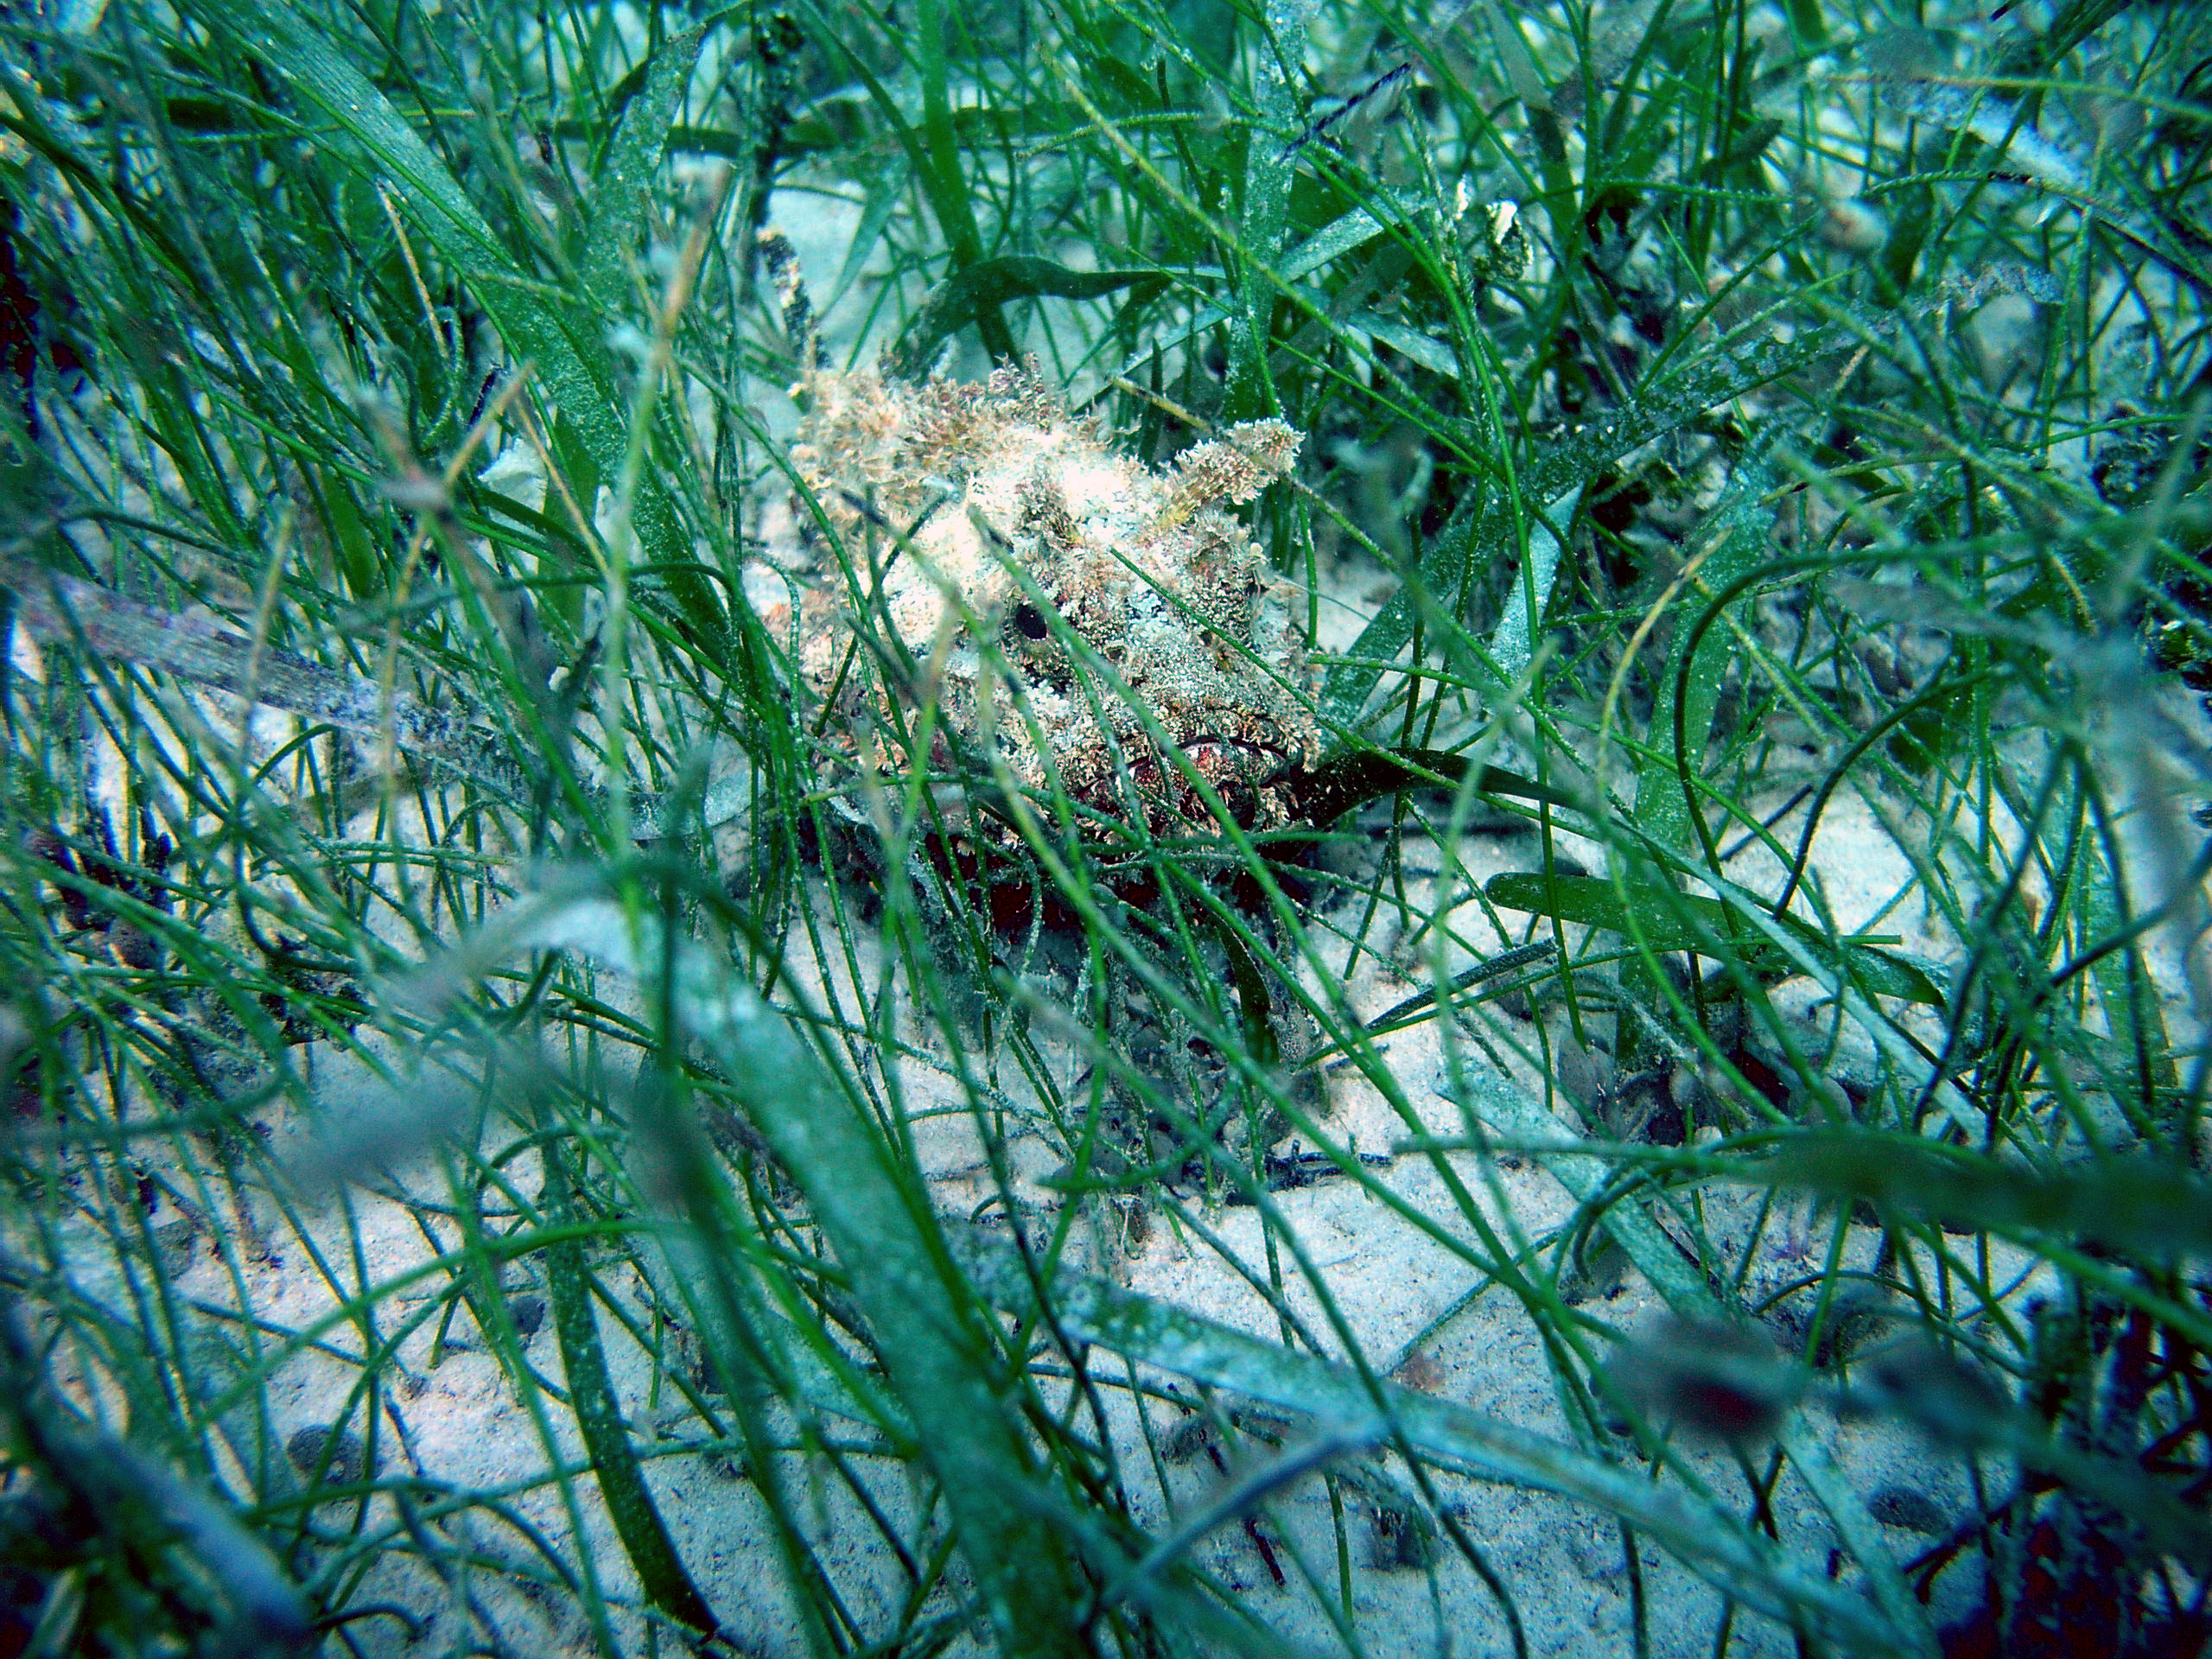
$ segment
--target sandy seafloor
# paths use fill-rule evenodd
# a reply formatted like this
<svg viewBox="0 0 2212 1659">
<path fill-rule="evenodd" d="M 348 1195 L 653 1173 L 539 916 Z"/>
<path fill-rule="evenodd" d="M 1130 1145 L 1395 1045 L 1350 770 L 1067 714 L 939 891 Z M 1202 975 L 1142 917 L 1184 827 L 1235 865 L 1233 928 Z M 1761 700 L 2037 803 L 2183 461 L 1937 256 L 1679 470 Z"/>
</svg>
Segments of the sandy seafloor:
<svg viewBox="0 0 2212 1659">
<path fill-rule="evenodd" d="M 1535 1324 L 1511 1295 L 1492 1287 L 1415 1343 L 1479 1284 L 1468 1264 L 1346 1180 L 1280 1192 L 1278 1215 L 1323 1279 L 1363 1353 L 1400 1381 L 1515 1425 L 1563 1440 L 1568 1433 Z M 760 1497 L 721 1454 L 694 1451 L 700 1423 L 665 1389 L 655 1408 L 652 1359 L 601 1317 L 610 1357 L 631 1422 L 667 1450 L 649 1465 L 662 1511 L 702 1588 L 745 1649 L 766 1655 L 802 1652 Z M 1513 1596 L 1531 1654 L 1625 1655 L 1637 1650 L 1621 1532 L 1611 1517 L 1544 1494 L 1440 1475 L 1435 1484 Z M 430 1369 L 427 1326 L 401 1345 L 400 1363 L 422 1391 L 391 1390 L 383 1471 L 484 1490 L 511 1487 L 548 1466 L 543 1440 L 463 1313 L 451 1328 L 459 1347 Z M 1394 1457 L 1369 1463 L 1370 1491 L 1347 1490 L 1355 1610 L 1370 1654 L 1508 1654 L 1510 1640 L 1494 1598 L 1447 1546 L 1431 1575 L 1400 1560 L 1372 1489 L 1410 1484 Z M 1253 1536 L 1234 1522 L 1207 1535 L 1195 1558 L 1283 1634 L 1322 1652 L 1336 1647 L 1312 1597 L 1297 1590 L 1294 1552 L 1332 1595 L 1338 1569 L 1331 1497 L 1312 1478 L 1271 1500 L 1263 1525 L 1291 1588 L 1278 1588 Z M 1967 1469 L 1885 1421 L 1842 1422 L 1814 1408 L 1805 1414 L 1864 1500 L 1910 1523 L 1879 1529 L 1901 1561 L 1968 1511 Z M 1132 1288 L 1273 1339 L 1276 1316 L 1218 1254 L 1154 1217 L 1139 1243 L 1078 1227 L 1078 1247 Z M 810 1535 L 864 1629 L 887 1629 L 903 1598 L 904 1579 L 861 1510 L 828 1471 L 792 1457 L 785 1473 Z M 912 1062 L 900 1071 L 921 1159 L 947 1217 L 965 1217 L 992 1192 L 974 1132 L 941 1072 Z M 1566 1191 L 1532 1160 L 1462 1152 L 1450 1160 L 1497 1225 L 1539 1236 L 1572 1211 Z M 1710 1653 L 1718 1592 L 1650 1545 L 1641 1552 L 1650 1652 L 1669 1656 Z M 1845 806 L 1816 846 L 1830 900 L 1848 922 L 1854 893 L 1870 911 L 1902 876 L 1885 834 L 1867 814 Z M 1388 1037 L 1391 1071 L 1433 1133 L 1461 1129 L 1436 1025 Z M 334 1417 L 354 1381 L 352 1368 L 311 1353 L 287 1365 L 270 1393 L 278 1438 Z M 372 1280 L 395 1277 L 431 1254 L 416 1224 L 398 1205 L 357 1191 L 347 1197 Z M 334 1300 L 290 1247 L 248 1269 L 259 1317 L 294 1328 L 327 1311 Z M 1330 1131 L 1363 1149 L 1386 1149 L 1408 1132 L 1376 1090 L 1348 1070 L 1332 1077 Z M 1173 1525 L 1124 1392 L 1104 1391 L 1138 1518 L 1157 1532 Z M 1378 1178 L 1406 1205 L 1463 1239 L 1473 1233 L 1426 1157 L 1402 1154 Z M 1772 1503 L 1783 1542 L 1815 1566 L 1829 1561 L 1834 1531 L 1810 1491 L 1785 1474 Z M 534 1633 L 518 1651 L 588 1649 L 582 1622 L 508 1592 L 493 1577 L 478 1593 Z M 1663 1310 L 1630 1268 L 1591 1290 L 1590 1313 L 1620 1328 L 1649 1327 Z M 1769 1291 L 1820 1266 L 1789 1255 L 1808 1217 L 1771 1223 L 1750 1286 Z M 1217 1240 L 1264 1281 L 1268 1256 L 1256 1210 L 1236 1206 L 1201 1216 Z M 1709 1185 L 1700 1195 L 1716 1243 L 1741 1243 L 1757 1205 L 1751 1191 Z M 1361 967 L 1351 988 L 1355 1011 L 1370 1019 L 1422 987 L 1383 964 Z M 384 1089 L 326 1065 L 320 1080 L 326 1113 L 393 1111 Z M 584 1481 L 583 1526 L 607 1590 L 629 1587 L 621 1550 Z M 1205 1452 L 1165 1469 L 1180 1514 L 1205 1502 L 1227 1478 Z M 1035 1135 L 1014 1141 L 1011 1160 L 1041 1211 L 1057 1199 L 1039 1185 L 1061 1155 Z M 449 1592 L 412 1572 L 384 1569 L 370 1582 L 424 1611 L 449 1600 Z M 1777 1656 L 1796 1650 L 1786 1627 L 1745 1613 L 1732 1652 Z M 1471 837 L 1470 867 L 1524 868 L 1531 840 Z M 570 1522 L 549 1489 L 518 1497 L 516 1507 L 557 1541 Z M 223 1266 L 203 1249 L 179 1287 L 191 1294 L 228 1300 Z M 909 1484 L 887 1464 L 871 1488 L 893 1517 L 912 1514 Z M 1963 1571 L 1938 1581 L 1937 1616 L 1963 1613 L 1976 1586 Z M 1284 1297 L 1311 1329 L 1326 1330 L 1310 1285 L 1291 1274 Z M 1713 1487 L 1740 1503 L 1742 1479 L 1723 1453 L 1705 1458 Z M 341 1201 L 329 1201 L 316 1228 L 334 1254 L 346 1248 Z M 530 1363 L 558 1382 L 557 1346 L 544 1329 L 528 1345 Z M 521 1263 L 502 1287 L 515 1298 L 543 1290 L 533 1267 Z M 426 1198 L 443 1198 L 443 1180 L 427 1166 L 401 1178 Z M 1853 1228 L 1847 1262 L 1870 1263 L 1876 1234 Z M 398 1294 L 391 1313 L 403 1317 L 435 1288 L 431 1280 Z M 1808 995 L 1803 1037 L 1816 1052 L 1827 1028 Z M 565 1459 L 581 1455 L 573 1431 L 556 1411 L 553 1435 Z M 478 1522 L 492 1554 L 515 1558 L 514 1540 Z M 365 1628 L 371 1649 L 401 1651 L 394 1629 Z M 868 1440 L 860 1426 L 822 1420 L 856 1450 Z M 939 1042 L 918 1022 L 906 1034 L 925 1054 Z M 448 1637 L 461 1628 L 461 1611 L 448 1605 L 435 1624 Z M 514 1172 L 526 1191 L 537 1185 L 525 1160 Z M 1471 1044 L 1460 1064 L 1484 1065 Z"/>
<path fill-rule="evenodd" d="M 1482 1294 L 1467 1263 L 1344 1180 L 1281 1192 L 1279 1214 L 1322 1276 L 1361 1351 L 1405 1382 L 1530 1431 L 1567 1437 L 1535 1325 L 1505 1291 Z M 739 1648 L 766 1656 L 803 1651 L 759 1492 L 721 1457 L 695 1450 L 699 1423 L 658 1380 L 648 1353 L 602 1319 L 610 1357 L 632 1427 L 660 1452 L 648 1463 L 658 1500 L 689 1565 Z M 1441 1476 L 1436 1484 L 1513 1598 L 1530 1653 L 1591 1658 L 1636 1651 L 1628 1564 L 1612 1518 L 1540 1493 Z M 382 1436 L 380 1473 L 483 1491 L 523 1487 L 548 1465 L 547 1442 L 463 1313 L 433 1370 L 429 1325 L 403 1342 Z M 1367 1466 L 1366 1494 L 1348 1489 L 1351 1609 L 1366 1653 L 1480 1655 L 1512 1651 L 1497 1599 L 1446 1545 L 1433 1574 L 1407 1562 L 1370 1500 L 1408 1473 L 1385 1459 Z M 1335 1598 L 1338 1569 L 1331 1497 L 1319 1478 L 1307 1478 L 1269 1503 L 1273 1569 L 1247 1529 L 1232 1522 L 1204 1538 L 1194 1558 L 1284 1637 L 1285 1650 L 1332 1650 L 1335 1638 L 1297 1575 L 1306 1571 Z M 446 1583 L 397 1563 L 376 1569 L 359 1599 L 397 1600 L 431 1621 L 411 1645 L 396 1620 L 364 1620 L 352 1633 L 365 1652 L 449 1652 L 467 1646 L 467 1596 L 497 1613 L 517 1654 L 585 1651 L 591 1634 L 562 1598 L 519 1594 L 502 1574 L 484 1571 Z M 1879 1516 L 1883 1541 L 1904 1560 L 1967 1510 L 1968 1470 L 1884 1421 L 1843 1422 L 1811 1408 L 1809 1425 Z M 1141 1236 L 1082 1235 L 1093 1262 L 1137 1290 L 1272 1338 L 1277 1317 L 1220 1256 L 1156 1217 Z M 887 1631 L 906 1595 L 903 1573 L 851 1496 L 817 1463 L 793 1456 L 784 1472 L 805 1529 L 864 1631 Z M 1881 820 L 1903 806 L 1844 790 L 1828 808 L 1813 849 L 1813 874 L 1844 928 L 1872 917 L 1910 876 L 1910 864 Z M 975 1135 L 942 1071 L 910 1061 L 900 1074 L 920 1155 L 947 1216 L 966 1216 L 991 1193 Z M 400 1205 L 359 1189 L 322 1202 L 311 1227 L 333 1261 L 346 1260 L 357 1238 L 369 1280 L 387 1281 L 432 1256 L 431 1244 Z M 1108 1391 L 1122 1471 L 1141 1521 L 1160 1532 L 1224 1480 L 1208 1452 L 1166 1465 L 1162 1492 L 1123 1391 Z M 1673 1656 L 1711 1652 L 1718 1593 L 1649 1545 L 1640 1560 L 1650 1652 Z M 1455 1152 L 1452 1162 L 1501 1226 L 1541 1235 L 1573 1210 L 1564 1188 L 1529 1160 Z M 282 1233 L 274 1256 L 243 1255 L 255 1314 L 277 1326 L 304 1326 L 334 1305 L 331 1287 Z M 356 1373 L 336 1358 L 309 1352 L 283 1369 L 269 1395 L 276 1443 L 340 1414 Z M 1461 1131 L 1438 1024 L 1389 1035 L 1388 1065 L 1427 1130 Z M 575 1518 L 550 1487 L 517 1495 L 513 1507 L 565 1549 L 579 1521 L 603 1588 L 619 1598 L 635 1587 L 588 1479 Z M 1330 1133 L 1366 1151 L 1386 1151 L 1410 1128 L 1363 1078 L 1341 1069 L 1330 1078 Z M 1395 958 L 1387 913 L 1350 987 L 1356 1013 L 1368 1020 L 1427 987 L 1427 963 Z M 839 270 L 857 209 L 817 195 L 776 204 L 810 273 Z M 1847 1026 L 1839 1038 L 1809 982 L 1797 981 L 1778 999 L 1802 1016 L 1805 1044 L 1841 1073 L 1875 1065 L 1871 1043 Z M 1785 1475 L 1772 1503 L 1783 1541 L 1818 1571 L 1829 1564 L 1834 1529 L 1809 1491 Z M 1427 1158 L 1404 1154 L 1378 1177 L 1405 1205 L 1461 1237 L 1472 1232 Z M 363 1070 L 308 1055 L 325 1119 L 372 1119 L 397 1105 Z M 1347 563 L 1331 578 L 1325 645 L 1347 642 L 1389 580 L 1377 567 Z M 1466 835 L 1458 854 L 1469 875 L 1536 868 L 1536 842 L 1521 830 L 1487 825 Z M 188 1230 L 177 1236 L 181 1294 L 229 1305 L 235 1289 L 220 1259 Z M 1589 1292 L 1597 1318 L 1630 1330 L 1657 1317 L 1657 1299 L 1631 1269 Z M 1230 1207 L 1205 1217 L 1218 1240 L 1264 1277 L 1268 1254 L 1255 1210 Z M 1757 1194 L 1713 1185 L 1700 1194 L 1716 1241 L 1745 1237 Z M 1819 1266 L 1790 1257 L 1788 1220 L 1770 1229 L 1750 1284 L 1770 1289 Z M 1042 1208 L 1058 1198 L 1039 1183 L 1061 1155 L 1033 1135 L 1010 1148 L 1027 1195 Z M 1939 962 L 1945 951 L 1916 899 L 1883 918 L 1906 950 Z M 1788 1629 L 1745 1612 L 1731 1650 L 1748 1656 L 1795 1651 Z M 1413 839 L 1403 854 L 1416 909 L 1432 900 L 1438 849 Z M 871 1490 L 893 1518 L 911 1516 L 915 1495 L 893 1465 L 878 1463 Z M 2174 1031 L 2191 1029 L 2179 966 L 2162 943 L 2158 957 Z M 522 1559 L 517 1535 L 481 1519 L 470 1523 L 487 1558 Z M 1959 1572 L 1937 1584 L 1938 1619 L 1960 1614 L 1979 1586 Z M 1733 867 L 1745 886 L 1773 891 L 1781 867 L 1758 849 Z M 1726 1454 L 1708 1457 L 1712 1482 L 1742 1513 L 1744 1483 Z M 443 1179 L 426 1159 L 397 1173 L 418 1193 L 443 1201 Z M 529 1362 L 557 1382 L 557 1347 L 547 1328 L 529 1339 Z M 1471 904 L 1455 918 L 1465 938 L 1505 949 Z M 435 1292 L 424 1279 L 390 1301 L 387 1328 Z M 578 1456 L 575 1434 L 556 1411 L 549 1432 L 562 1458 Z M 1312 1289 L 1293 1275 L 1286 1300 L 1301 1316 L 1317 1313 Z M 543 1288 L 525 1262 L 502 1287 L 513 1298 Z M 1855 1228 L 1846 1259 L 1865 1266 L 1876 1235 Z M 832 313 L 831 329 L 862 308 L 865 278 Z M 1541 1097 L 1541 1082 L 1517 1064 L 1497 1076 Z M 301 1144 L 307 1124 L 276 1125 L 279 1150 Z M 859 1457 L 867 1433 L 824 1419 Z M 939 1039 L 916 1023 L 909 1039 L 926 1056 Z M 370 1530 L 395 1524 L 381 1500 L 365 1518 Z M 1482 1044 L 1467 1041 L 1460 1062 L 1486 1065 Z M 2197 710 L 2177 703 L 2175 714 L 2202 738 Z M 322 1524 L 344 1529 L 348 1512 L 326 1508 Z"/>
</svg>

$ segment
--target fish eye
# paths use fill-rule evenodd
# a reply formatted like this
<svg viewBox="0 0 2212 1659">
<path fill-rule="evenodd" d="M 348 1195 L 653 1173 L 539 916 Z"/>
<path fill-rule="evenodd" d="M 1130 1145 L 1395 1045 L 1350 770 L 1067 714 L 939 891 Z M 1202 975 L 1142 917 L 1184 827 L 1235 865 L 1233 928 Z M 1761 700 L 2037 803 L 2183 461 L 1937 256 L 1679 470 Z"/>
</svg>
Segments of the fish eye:
<svg viewBox="0 0 2212 1659">
<path fill-rule="evenodd" d="M 1033 640 L 1046 639 L 1048 631 L 1042 615 L 1033 605 L 1024 601 L 1014 613 L 1014 624 L 1024 636 Z"/>
</svg>

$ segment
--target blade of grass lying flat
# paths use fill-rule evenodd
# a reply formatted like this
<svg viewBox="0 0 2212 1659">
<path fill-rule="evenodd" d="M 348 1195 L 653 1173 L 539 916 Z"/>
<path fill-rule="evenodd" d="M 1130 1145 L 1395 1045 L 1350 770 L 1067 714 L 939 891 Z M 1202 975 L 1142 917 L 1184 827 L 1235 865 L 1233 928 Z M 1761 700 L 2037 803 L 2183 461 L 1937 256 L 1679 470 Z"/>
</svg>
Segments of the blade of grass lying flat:
<svg viewBox="0 0 2212 1659">
<path fill-rule="evenodd" d="M 582 274 L 586 288 L 606 314 L 620 315 L 633 292 L 627 271 L 652 200 L 652 189 L 659 161 L 693 73 L 709 25 L 698 25 L 669 39 L 650 61 L 642 90 L 627 102 L 598 176 L 592 201 L 590 238 L 584 253 Z"/>
<path fill-rule="evenodd" d="M 284 0 L 238 0 L 235 5 L 199 4 L 194 10 L 211 28 L 235 36 L 244 48 L 266 61 L 343 136 L 340 151 L 373 181 L 388 182 L 432 245 L 462 273 L 516 358 L 529 359 L 606 478 L 621 477 L 630 438 L 606 365 L 604 349 L 588 332 L 569 327 L 542 296 L 452 175 L 378 89 L 316 28 Z M 667 588 L 687 621 L 708 638 L 719 639 L 725 629 L 721 605 L 711 586 L 689 565 L 690 551 L 669 496 L 648 469 L 639 483 L 633 510 L 637 538 L 650 561 L 665 569 Z"/>
<path fill-rule="evenodd" d="M 1724 1511 L 1687 1494 L 1656 1487 L 1644 1476 L 1451 1402 L 1382 1382 L 1376 1392 L 1348 1367 L 1283 1348 L 1098 1279 L 1062 1274 L 1052 1283 L 1053 1317 L 1074 1338 L 1203 1382 L 1313 1416 L 1340 1429 L 1371 1424 L 1379 1433 L 1395 1430 L 1423 1455 L 1486 1478 L 1558 1493 L 1620 1515 L 1726 1592 L 1784 1621 L 1803 1621 L 1853 1653 L 1888 1656 L 1905 1649 L 1891 1624 L 1860 1599 L 1796 1561 Z M 1025 1319 L 1037 1316 L 1030 1279 L 1010 1246 L 971 1234 L 957 1242 L 957 1256 L 978 1288 L 1002 1310 Z"/>
<path fill-rule="evenodd" d="M 64 574 L 12 558 L 0 559 L 0 585 L 16 596 L 16 618 L 33 638 L 79 645 L 99 654 L 139 664 L 300 715 L 377 743 L 385 741 L 520 804 L 530 800 L 530 780 L 458 711 L 433 709 L 404 692 L 385 696 L 375 683 L 176 613 L 148 606 Z"/>
<path fill-rule="evenodd" d="M 0 587 L 16 596 L 16 619 L 33 638 L 73 645 L 288 710 L 380 746 L 385 742 L 482 787 L 512 804 L 528 806 L 533 782 L 461 708 L 433 709 L 404 692 L 385 693 L 373 682 L 253 641 L 183 613 L 157 609 L 21 558 L 0 558 Z M 747 808 L 749 781 L 740 774 L 715 780 L 695 805 L 704 828 L 718 827 Z M 668 795 L 636 790 L 629 796 L 629 821 L 640 836 L 673 833 Z M 594 785 L 587 789 L 588 798 L 604 798 Z"/>
<path fill-rule="evenodd" d="M 752 1122 L 807 1196 L 811 1214 L 844 1267 L 942 1491 L 1001 1645 L 1010 1654 L 1076 1654 L 1084 1649 L 1073 1620 L 1079 1591 L 1063 1541 L 1037 1529 L 1039 1503 L 1022 1501 L 1040 1479 L 982 1312 L 955 1272 L 925 1202 L 872 1121 L 830 1078 L 788 1024 L 723 962 L 694 943 L 664 939 L 658 923 L 600 897 L 525 904 L 483 939 L 488 945 L 575 950 L 664 988 L 683 1029 L 713 1051 Z"/>
<path fill-rule="evenodd" d="M 1509 873 L 1491 878 L 1484 886 L 1485 897 L 1497 906 L 1643 938 L 1655 951 L 1712 951 L 1727 939 L 1730 907 L 1715 899 L 1649 889 L 1649 906 L 1633 912 L 1611 880 L 1605 878 Z M 1775 918 L 1807 950 L 1857 982 L 1866 991 L 1938 1007 L 1944 1006 L 1943 995 L 1924 971 L 1900 956 L 1872 946 L 1830 938 L 1793 915 Z M 1742 952 L 1752 971 L 1795 971 L 1789 958 L 1753 947 Z"/>
</svg>

